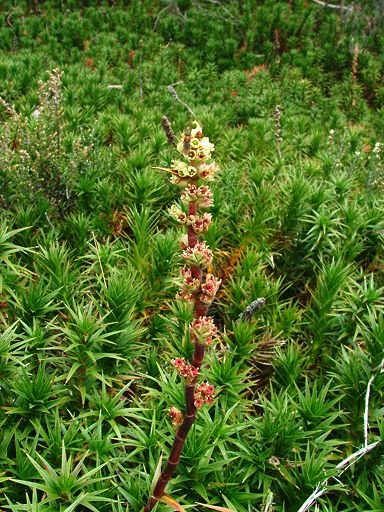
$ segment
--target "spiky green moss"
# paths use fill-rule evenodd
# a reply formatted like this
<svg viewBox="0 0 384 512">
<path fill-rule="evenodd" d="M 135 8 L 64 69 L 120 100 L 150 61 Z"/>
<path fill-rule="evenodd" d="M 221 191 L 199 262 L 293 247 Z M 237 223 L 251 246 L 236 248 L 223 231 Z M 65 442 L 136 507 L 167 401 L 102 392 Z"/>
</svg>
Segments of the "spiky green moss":
<svg viewBox="0 0 384 512">
<path fill-rule="evenodd" d="M 0 508 L 15 511 L 140 511 L 146 501 L 161 453 L 168 454 L 170 423 L 165 413 L 172 404 L 183 406 L 183 395 L 172 374 L 171 359 L 192 356 L 187 326 L 192 315 L 182 302 L 173 300 L 178 286 L 178 236 L 165 213 L 178 194 L 154 167 L 168 167 L 174 156 L 159 122 L 166 113 L 178 134 L 193 120 L 166 88 L 172 83 L 182 101 L 188 104 L 217 148 L 215 156 L 222 170 L 214 187 L 214 222 L 205 239 L 216 255 L 214 271 L 224 282 L 212 312 L 223 336 L 205 371 L 207 379 L 220 391 L 215 405 L 202 413 L 186 443 L 177 475 L 169 487 L 185 506 L 201 502 L 242 511 L 297 511 L 316 486 L 327 481 L 328 491 L 318 500 L 321 511 L 382 510 L 383 442 L 341 474 L 335 466 L 368 442 L 382 441 L 384 331 L 383 214 L 383 26 L 377 2 L 363 2 L 359 11 L 333 10 L 303 1 L 225 2 L 95 2 L 1 2 L 0 96 L 8 103 L 0 109 L 0 426 Z M 47 92 L 54 68 L 63 72 L 59 105 Z M 267 300 L 250 321 L 238 319 L 246 307 L 259 297 Z"/>
</svg>

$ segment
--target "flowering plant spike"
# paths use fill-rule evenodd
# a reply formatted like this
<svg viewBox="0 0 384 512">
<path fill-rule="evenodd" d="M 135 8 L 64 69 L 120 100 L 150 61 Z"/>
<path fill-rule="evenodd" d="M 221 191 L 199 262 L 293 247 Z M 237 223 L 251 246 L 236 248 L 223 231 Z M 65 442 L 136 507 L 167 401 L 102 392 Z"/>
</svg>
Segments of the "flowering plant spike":
<svg viewBox="0 0 384 512">
<path fill-rule="evenodd" d="M 214 180 L 219 167 L 210 159 L 215 146 L 203 134 L 201 125 L 195 121 L 193 130 L 184 133 L 176 144 L 177 149 L 184 160 L 173 160 L 170 169 L 164 169 L 171 173 L 171 182 L 183 188 L 181 195 L 182 207 L 173 204 L 168 213 L 174 220 L 184 227 L 185 231 L 180 241 L 180 246 L 183 251 L 181 257 L 184 265 L 181 270 L 182 285 L 177 295 L 178 299 L 187 301 L 192 305 L 194 318 L 189 327 L 190 339 L 194 347 L 192 361 L 188 362 L 183 358 L 176 358 L 172 362 L 178 373 L 185 380 L 185 408 L 184 413 L 173 406 L 169 411 L 169 416 L 177 430 L 169 457 L 144 508 L 144 512 L 150 512 L 158 501 L 163 497 L 165 489 L 177 466 L 187 436 L 196 418 L 198 409 L 214 400 L 214 387 L 206 382 L 198 383 L 201 368 L 206 350 L 212 343 L 218 332 L 212 317 L 207 316 L 208 310 L 222 281 L 206 270 L 211 264 L 213 256 L 212 252 L 202 238 L 212 221 L 211 214 L 204 211 L 213 205 L 212 193 L 207 183 Z"/>
</svg>

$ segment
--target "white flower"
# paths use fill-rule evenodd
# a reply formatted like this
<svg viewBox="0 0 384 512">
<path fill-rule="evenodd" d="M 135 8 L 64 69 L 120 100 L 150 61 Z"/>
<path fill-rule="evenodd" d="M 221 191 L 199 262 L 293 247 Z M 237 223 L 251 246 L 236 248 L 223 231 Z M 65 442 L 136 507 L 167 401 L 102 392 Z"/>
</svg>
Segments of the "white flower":
<svg viewBox="0 0 384 512">
<path fill-rule="evenodd" d="M 191 137 L 194 138 L 201 138 L 202 134 L 202 128 L 198 121 L 195 120 L 194 122 L 195 126 L 196 127 L 191 130 Z"/>
</svg>

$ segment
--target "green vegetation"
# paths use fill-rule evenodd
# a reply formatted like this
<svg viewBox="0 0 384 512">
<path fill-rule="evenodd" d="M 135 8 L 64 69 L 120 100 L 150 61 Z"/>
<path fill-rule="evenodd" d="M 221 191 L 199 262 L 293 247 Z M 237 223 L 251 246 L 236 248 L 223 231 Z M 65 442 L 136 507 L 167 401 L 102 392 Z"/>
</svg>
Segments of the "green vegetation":
<svg viewBox="0 0 384 512">
<path fill-rule="evenodd" d="M 167 460 L 174 434 L 169 407 L 184 408 L 183 390 L 171 360 L 180 356 L 190 361 L 193 349 L 188 330 L 192 311 L 178 299 L 180 258 L 179 233 L 167 213 L 180 192 L 157 167 L 169 167 L 175 155 L 160 124 L 166 114 L 177 136 L 197 118 L 215 146 L 214 156 L 222 171 L 212 185 L 214 222 L 204 237 L 215 255 L 213 272 L 223 282 L 210 311 L 221 334 L 217 345 L 207 355 L 201 373 L 217 390 L 214 404 L 201 410 L 187 440 L 175 475 L 165 492 L 188 510 L 205 510 L 203 504 L 246 512 L 297 512 L 314 490 L 327 488 L 317 501 L 320 511 L 383 511 L 384 281 L 384 121 L 383 112 L 384 22 L 382 1 L 344 3 L 342 9 L 331 9 L 309 0 L 219 0 L 138 0 L 110 3 L 101 0 L 28 2 L 12 0 L 1 3 L 0 120 L 0 509 L 14 512 L 141 511 L 147 501 L 160 459 Z M 265 298 L 265 305 L 239 318 L 245 309 L 258 298 Z M 363 447 L 360 458 L 340 464 Z M 191 115 L 168 86 L 196 115 Z M 162 502 L 155 510 L 170 510 Z"/>
</svg>

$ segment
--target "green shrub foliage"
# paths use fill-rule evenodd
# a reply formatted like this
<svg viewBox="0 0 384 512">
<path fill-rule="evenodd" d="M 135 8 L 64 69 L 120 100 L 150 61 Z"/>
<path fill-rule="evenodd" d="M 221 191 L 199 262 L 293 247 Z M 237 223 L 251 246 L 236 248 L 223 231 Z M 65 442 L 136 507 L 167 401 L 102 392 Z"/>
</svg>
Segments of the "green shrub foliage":
<svg viewBox="0 0 384 512">
<path fill-rule="evenodd" d="M 176 357 L 191 358 L 190 309 L 174 297 L 179 287 L 179 236 L 166 211 L 178 200 L 178 191 L 157 167 L 170 168 L 174 153 L 160 124 L 166 114 L 177 136 L 197 118 L 215 145 L 215 158 L 221 170 L 213 187 L 215 221 L 204 237 L 216 256 L 211 270 L 223 282 L 210 312 L 221 334 L 201 373 L 218 391 L 214 406 L 202 410 L 186 442 L 176 475 L 165 491 L 189 510 L 204 510 L 200 503 L 241 512 L 297 512 L 316 487 L 327 489 L 317 500 L 319 511 L 383 510 L 384 280 L 384 158 L 383 85 L 384 41 L 382 1 L 333 2 L 339 9 L 311 0 L 222 0 L 2 1 L 0 7 L 0 399 L 0 509 L 16 512 L 142 511 L 158 472 L 158 462 L 170 453 L 173 426 L 166 413 L 171 405 L 183 408 L 184 398 L 171 362 Z M 341 461 L 367 445 L 374 446 L 349 467 L 336 468 Z"/>
</svg>

